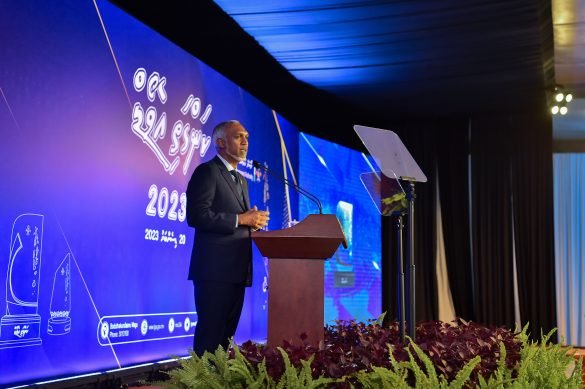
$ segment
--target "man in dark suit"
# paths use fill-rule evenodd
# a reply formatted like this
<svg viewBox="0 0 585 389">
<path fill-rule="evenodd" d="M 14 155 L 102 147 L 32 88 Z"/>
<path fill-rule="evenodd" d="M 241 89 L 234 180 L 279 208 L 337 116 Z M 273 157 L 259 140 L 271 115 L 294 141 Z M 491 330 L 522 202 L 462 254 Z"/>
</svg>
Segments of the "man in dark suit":
<svg viewBox="0 0 585 389">
<path fill-rule="evenodd" d="M 189 272 L 189 279 L 193 280 L 195 301 L 198 318 L 194 339 L 194 352 L 200 356 L 206 351 L 214 352 L 220 344 L 226 349 L 237 328 L 243 304 L 245 287 L 251 285 L 252 275 L 252 250 L 250 234 L 252 229 L 264 228 L 269 219 L 267 212 L 258 210 L 255 206 L 250 209 L 247 180 L 236 169 L 238 163 L 246 159 L 248 148 L 248 132 L 237 120 L 219 123 L 213 130 L 212 140 L 219 154 L 211 160 L 198 166 L 195 170 L 189 182 L 187 192 L 187 220 L 189 225 L 195 228 L 195 238 Z"/>
</svg>

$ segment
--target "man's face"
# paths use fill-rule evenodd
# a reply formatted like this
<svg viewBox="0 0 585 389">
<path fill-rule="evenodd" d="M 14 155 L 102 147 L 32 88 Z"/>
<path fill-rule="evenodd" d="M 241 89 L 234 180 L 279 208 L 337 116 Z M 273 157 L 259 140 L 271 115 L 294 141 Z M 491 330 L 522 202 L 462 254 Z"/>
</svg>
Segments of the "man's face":
<svg viewBox="0 0 585 389">
<path fill-rule="evenodd" d="M 224 137 L 219 139 L 218 142 L 224 152 L 224 157 L 231 163 L 237 163 L 245 160 L 247 155 L 249 134 L 243 126 L 239 124 L 232 124 L 224 130 Z"/>
</svg>

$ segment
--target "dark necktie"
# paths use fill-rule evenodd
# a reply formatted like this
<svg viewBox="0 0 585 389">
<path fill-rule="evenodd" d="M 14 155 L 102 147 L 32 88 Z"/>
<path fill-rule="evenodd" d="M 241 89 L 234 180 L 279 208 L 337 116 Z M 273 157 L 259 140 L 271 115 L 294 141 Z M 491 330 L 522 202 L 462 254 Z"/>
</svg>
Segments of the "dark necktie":
<svg viewBox="0 0 585 389">
<path fill-rule="evenodd" d="M 231 170 L 230 173 L 234 179 L 234 181 L 236 185 L 237 190 L 241 200 L 244 202 L 243 191 L 242 185 L 241 184 L 240 179 L 238 175 L 236 170 Z"/>
</svg>

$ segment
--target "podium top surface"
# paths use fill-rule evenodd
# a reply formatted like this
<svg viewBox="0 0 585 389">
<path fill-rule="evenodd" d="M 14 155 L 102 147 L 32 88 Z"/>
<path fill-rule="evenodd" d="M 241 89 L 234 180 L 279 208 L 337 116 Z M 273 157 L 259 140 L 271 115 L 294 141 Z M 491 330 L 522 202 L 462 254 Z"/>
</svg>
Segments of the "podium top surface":
<svg viewBox="0 0 585 389">
<path fill-rule="evenodd" d="M 335 252 L 341 243 L 347 249 L 347 241 L 336 216 L 329 214 L 320 215 L 316 214 L 312 214 L 296 225 L 285 229 L 269 231 L 257 231 L 252 233 L 252 238 L 258 247 L 262 255 L 266 257 L 273 258 L 324 259 L 330 258 Z"/>
</svg>

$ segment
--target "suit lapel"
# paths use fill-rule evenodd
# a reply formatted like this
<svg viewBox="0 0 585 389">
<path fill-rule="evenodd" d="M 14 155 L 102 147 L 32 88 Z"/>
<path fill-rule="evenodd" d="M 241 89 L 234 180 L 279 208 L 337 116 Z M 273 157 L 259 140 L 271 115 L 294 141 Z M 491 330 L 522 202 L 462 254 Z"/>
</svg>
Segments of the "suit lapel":
<svg viewBox="0 0 585 389">
<path fill-rule="evenodd" d="M 242 201 L 242 199 L 239 194 L 237 187 L 232 176 L 223 163 L 216 155 L 215 162 L 219 169 L 224 179 L 227 183 L 231 190 L 234 196 L 242 207 L 244 211 L 250 209 L 246 205 L 247 200 Z M 247 190 L 244 189 L 243 182 L 242 184 L 242 188 L 244 192 L 244 200 L 247 196 Z"/>
<path fill-rule="evenodd" d="M 247 210 L 251 208 L 250 205 L 249 195 L 248 188 L 248 183 L 246 179 L 239 173 L 237 174 L 240 175 L 241 179 L 242 186 L 243 190 L 245 206 L 246 207 L 245 209 Z"/>
</svg>

